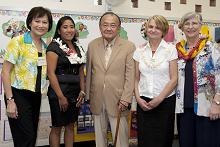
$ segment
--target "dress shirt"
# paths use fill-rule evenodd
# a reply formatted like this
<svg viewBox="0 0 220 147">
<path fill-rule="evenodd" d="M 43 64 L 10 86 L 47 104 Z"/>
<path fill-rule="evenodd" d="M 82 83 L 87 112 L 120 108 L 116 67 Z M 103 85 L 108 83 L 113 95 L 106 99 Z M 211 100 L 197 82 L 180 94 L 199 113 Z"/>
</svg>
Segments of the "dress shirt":
<svg viewBox="0 0 220 147">
<path fill-rule="evenodd" d="M 108 41 L 104 39 L 105 53 L 105 60 L 106 68 L 108 63 L 108 62 L 110 58 L 112 51 L 112 47 L 113 47 L 115 43 L 116 37 L 110 42 L 108 42 Z"/>
<path fill-rule="evenodd" d="M 111 44 L 107 44 L 107 46 L 105 52 L 105 60 L 106 68 L 108 63 L 108 62 L 110 58 L 112 50 L 111 46 L 112 48 L 112 45 Z"/>
<path fill-rule="evenodd" d="M 155 53 L 153 55 L 152 52 L 149 42 L 147 42 L 144 46 L 137 48 L 135 52 L 134 53 L 133 57 L 135 61 L 139 62 L 140 79 L 138 87 L 140 96 L 144 96 L 149 98 L 153 98 L 157 96 L 161 93 L 165 86 L 170 80 L 169 66 L 169 62 L 173 60 L 178 58 L 177 53 L 177 51 L 174 45 L 170 44 L 169 44 L 163 40 L 162 40 L 159 45 Z M 173 90 L 169 96 L 173 95 L 176 92 L 174 91 Z"/>
</svg>

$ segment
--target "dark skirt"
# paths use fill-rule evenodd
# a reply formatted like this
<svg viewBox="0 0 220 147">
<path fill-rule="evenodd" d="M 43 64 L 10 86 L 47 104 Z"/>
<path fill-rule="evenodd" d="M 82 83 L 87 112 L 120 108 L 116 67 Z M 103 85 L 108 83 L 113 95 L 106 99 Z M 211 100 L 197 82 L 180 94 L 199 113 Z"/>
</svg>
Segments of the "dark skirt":
<svg viewBox="0 0 220 147">
<path fill-rule="evenodd" d="M 138 137 L 138 146 L 141 147 L 172 147 L 173 138 L 174 134 L 174 130 L 175 110 L 175 95 L 173 95 L 168 98 L 164 99 L 162 103 L 160 105 L 153 109 L 149 111 L 143 111 L 139 105 L 137 107 L 137 117 Z M 144 97 L 140 97 L 148 102 L 152 99 Z"/>
<path fill-rule="evenodd" d="M 185 108 L 184 111 L 184 113 L 177 114 L 177 125 L 179 140 L 180 147 L 220 147 L 220 140 L 219 142 L 220 134 L 220 119 L 214 120 L 210 120 L 209 117 L 199 116 L 194 113 L 194 109 L 192 108 Z"/>
<path fill-rule="evenodd" d="M 68 125 L 68 124 L 76 122 L 78 118 L 79 109 L 80 108 L 76 107 L 77 100 L 80 90 L 79 84 L 74 84 L 70 83 L 72 84 L 60 84 L 60 87 L 65 97 L 67 97 L 69 104 L 69 106 L 66 112 L 64 112 L 60 111 L 60 108 L 58 98 L 55 93 L 53 89 L 49 86 L 48 91 L 48 96 L 50 107 L 52 123 L 53 128 L 54 127 L 59 127 Z"/>
</svg>

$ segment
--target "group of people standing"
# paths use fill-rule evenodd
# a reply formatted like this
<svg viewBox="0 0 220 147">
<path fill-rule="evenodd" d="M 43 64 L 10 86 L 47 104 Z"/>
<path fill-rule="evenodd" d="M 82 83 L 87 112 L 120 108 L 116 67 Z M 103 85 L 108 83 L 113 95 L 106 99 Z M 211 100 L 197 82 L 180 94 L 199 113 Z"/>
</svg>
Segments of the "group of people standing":
<svg viewBox="0 0 220 147">
<path fill-rule="evenodd" d="M 200 34 L 202 23 L 202 16 L 197 13 L 191 12 L 186 14 L 180 19 L 179 27 L 183 32 L 185 34 L 186 40 L 182 40 L 174 46 L 166 43 L 163 39 L 168 30 L 168 22 L 163 16 L 157 15 L 150 17 L 146 24 L 145 32 L 148 38 L 148 42 L 136 50 L 133 56 L 136 65 L 135 88 L 135 96 L 138 104 L 137 111 L 138 141 L 139 147 L 172 147 L 174 130 L 175 108 L 177 113 L 177 125 L 180 147 L 219 147 L 220 144 L 217 138 L 220 134 L 220 95 L 219 91 L 220 79 L 220 49 L 215 42 L 209 41 L 207 36 Z"/>
<path fill-rule="evenodd" d="M 84 65 L 86 61 L 86 54 L 83 48 L 79 44 L 77 38 L 77 32 L 75 29 L 75 24 L 72 18 L 68 16 L 65 16 L 59 19 L 53 39 L 51 43 L 47 45 L 42 38 L 52 27 L 53 20 L 52 19 L 51 11 L 42 7 L 33 7 L 30 11 L 27 17 L 26 24 L 29 30 L 29 31 L 22 35 L 11 39 L 5 51 L 3 67 L 2 72 L 3 84 L 5 92 L 5 100 L 8 118 L 15 147 L 34 147 L 36 142 L 41 100 L 42 93 L 44 93 L 47 89 L 47 85 L 46 78 L 48 77 L 50 83 L 47 94 L 50 106 L 52 123 L 51 130 L 49 137 L 49 143 L 51 147 L 60 147 L 60 137 L 62 128 L 64 125 L 64 142 L 67 147 L 73 147 L 74 125 L 78 118 L 78 110 L 85 96 L 84 75 Z"/>
<path fill-rule="evenodd" d="M 138 147 L 172 147 L 174 132 L 175 108 L 177 113 L 177 124 L 180 147 L 220 147 L 219 137 L 220 133 L 220 49 L 215 42 L 208 40 L 206 36 L 200 34 L 202 23 L 202 16 L 197 13 L 191 12 L 184 15 L 180 20 L 179 27 L 187 37 L 175 46 L 166 42 L 163 38 L 167 34 L 169 27 L 168 21 L 162 15 L 155 15 L 149 18 L 145 25 L 145 31 L 147 38 L 147 42 L 136 49 L 135 45 L 131 42 L 120 38 L 119 34 L 121 23 L 119 16 L 112 12 L 107 12 L 102 15 L 99 22 L 101 37 L 95 39 L 89 43 L 87 52 L 79 45 L 74 20 L 70 16 L 65 16 L 59 19 L 52 42 L 47 46 L 41 37 L 52 28 L 52 16 L 50 10 L 40 7 L 33 7 L 29 13 L 26 22 L 29 31 L 24 34 L 14 38 L 9 43 L 5 51 L 2 73 L 7 113 L 15 147 L 35 147 L 41 100 L 41 95 L 46 89 L 46 76 L 50 82 L 47 94 L 50 104 L 52 124 L 49 141 L 51 147 L 58 147 L 60 143 L 61 128 L 65 126 L 64 141 L 66 147 L 73 147 L 74 124 L 77 120 L 79 108 L 85 97 L 90 101 L 90 106 L 94 120 L 96 143 L 96 147 L 107 147 L 107 130 L 109 121 L 114 141 L 118 115 L 120 114 L 119 132 L 116 147 L 129 147 L 129 133 L 127 119 L 133 95 L 135 95 L 137 103 Z M 84 67 L 86 62 L 86 80 L 85 82 Z"/>
</svg>

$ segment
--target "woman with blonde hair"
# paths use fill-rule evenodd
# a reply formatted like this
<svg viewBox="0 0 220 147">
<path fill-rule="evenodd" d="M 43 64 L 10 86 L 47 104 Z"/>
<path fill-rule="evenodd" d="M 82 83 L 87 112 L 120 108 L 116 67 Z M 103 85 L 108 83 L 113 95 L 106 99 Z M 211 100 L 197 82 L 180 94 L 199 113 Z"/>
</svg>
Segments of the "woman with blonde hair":
<svg viewBox="0 0 220 147">
<path fill-rule="evenodd" d="M 177 82 L 177 52 L 174 46 L 165 42 L 163 38 L 167 34 L 169 26 L 167 20 L 163 16 L 159 15 L 154 15 L 146 22 L 145 27 L 145 32 L 148 39 L 147 43 L 138 48 L 134 53 L 133 58 L 134 58 L 136 67 L 135 68 L 135 94 L 138 105 L 137 108 L 137 116 L 138 138 L 138 147 L 172 147 L 172 144 L 174 132 L 175 106 L 175 89 Z"/>
</svg>

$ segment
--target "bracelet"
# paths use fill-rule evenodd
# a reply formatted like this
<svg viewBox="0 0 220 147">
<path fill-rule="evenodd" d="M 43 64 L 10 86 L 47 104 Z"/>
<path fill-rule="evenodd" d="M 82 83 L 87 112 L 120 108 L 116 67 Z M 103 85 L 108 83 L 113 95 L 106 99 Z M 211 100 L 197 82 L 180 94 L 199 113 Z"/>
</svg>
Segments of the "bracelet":
<svg viewBox="0 0 220 147">
<path fill-rule="evenodd" d="M 14 98 L 12 97 L 10 97 L 5 100 L 9 101 L 14 101 Z"/>
</svg>

